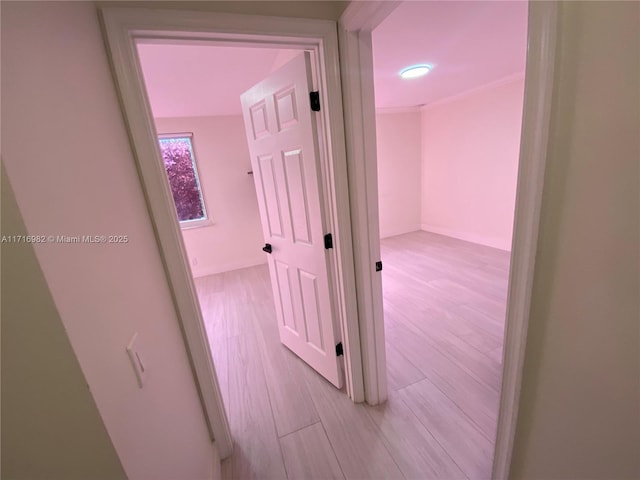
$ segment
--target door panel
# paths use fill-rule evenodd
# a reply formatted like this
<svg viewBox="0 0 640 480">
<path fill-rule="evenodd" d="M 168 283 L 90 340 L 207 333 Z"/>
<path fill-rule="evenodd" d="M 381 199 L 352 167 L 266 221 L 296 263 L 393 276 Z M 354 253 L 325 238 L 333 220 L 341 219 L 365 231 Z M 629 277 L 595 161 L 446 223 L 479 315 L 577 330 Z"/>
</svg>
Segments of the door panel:
<svg viewBox="0 0 640 480">
<path fill-rule="evenodd" d="M 293 307 L 294 301 L 291 289 L 291 279 L 289 271 L 289 266 L 282 262 L 274 260 L 275 268 L 276 266 L 277 284 L 279 289 L 281 306 L 283 314 L 281 319 L 280 317 L 282 326 L 289 329 L 295 334 L 297 334 L 297 327 Z"/>
<path fill-rule="evenodd" d="M 278 130 L 282 131 L 288 128 L 292 127 L 298 123 L 298 115 L 296 109 L 295 87 L 291 85 L 280 92 L 274 95 L 275 101 L 275 109 L 278 126 Z"/>
<path fill-rule="evenodd" d="M 261 187 L 264 197 L 263 201 L 266 206 L 266 219 L 263 219 L 268 227 L 270 236 L 274 236 L 283 237 L 282 218 L 280 206 L 277 194 L 277 187 L 272 155 L 258 157 L 259 167 L 258 165 L 259 175 L 255 176 L 254 170 L 254 178 L 258 179 L 262 183 Z"/>
<path fill-rule="evenodd" d="M 301 150 L 297 149 L 289 152 L 284 152 L 284 167 L 288 199 L 288 203 L 290 206 L 293 241 L 295 243 L 301 242 L 309 245 L 312 243 L 310 219 L 309 217 L 306 187 L 304 183 L 304 167 L 302 163 L 303 159 Z"/>
<path fill-rule="evenodd" d="M 310 110 L 309 93 L 311 89 L 309 53 L 304 52 L 243 94 L 241 100 L 259 205 L 265 242 L 272 245 L 272 252 L 268 258 L 281 342 L 336 386 L 342 387 L 342 373 L 335 351 L 337 339 L 329 281 L 327 256 L 333 251 L 324 249 L 323 237 L 325 233 L 321 184 L 319 180 L 319 152 L 316 135 L 316 113 Z"/>
<path fill-rule="evenodd" d="M 266 107 L 264 100 L 251 107 L 251 123 L 253 135 L 254 139 L 258 139 L 269 135 L 269 132 Z"/>
<path fill-rule="evenodd" d="M 306 331 L 306 341 L 320 351 L 323 352 L 325 348 L 321 329 L 319 328 L 320 322 L 320 314 L 318 302 L 317 287 L 317 276 L 299 269 L 300 277 L 300 283 L 302 294 L 304 315 Z"/>
</svg>

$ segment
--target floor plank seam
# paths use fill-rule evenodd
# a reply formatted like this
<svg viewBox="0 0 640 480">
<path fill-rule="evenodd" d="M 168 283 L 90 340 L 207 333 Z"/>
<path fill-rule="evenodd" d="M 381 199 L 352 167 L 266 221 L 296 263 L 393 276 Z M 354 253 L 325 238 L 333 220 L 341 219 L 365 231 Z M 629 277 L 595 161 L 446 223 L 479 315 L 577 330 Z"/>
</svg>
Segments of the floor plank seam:
<svg viewBox="0 0 640 480">
<path fill-rule="evenodd" d="M 368 418 L 370 422 L 378 433 L 379 436 L 387 440 L 387 442 L 383 441 L 382 446 L 387 452 L 389 456 L 392 460 L 396 466 L 401 475 L 403 480 L 408 480 L 398 462 L 393 454 L 389 449 L 387 445 L 388 439 L 377 424 L 371 417 L 369 413 L 368 409 L 373 407 L 365 404 L 365 410 Z"/>
<path fill-rule="evenodd" d="M 455 358 L 451 356 L 450 352 L 448 352 L 446 348 L 440 348 L 434 341 L 428 340 L 431 345 L 434 348 L 443 356 L 450 360 L 451 362 L 455 364 L 464 371 L 477 382 L 487 387 L 492 389 L 496 393 L 500 394 L 500 389 L 493 386 L 482 379 L 474 372 L 465 365 Z"/>
<path fill-rule="evenodd" d="M 495 439 L 491 440 L 487 436 L 482 430 L 482 429 L 474 419 L 468 414 L 464 408 L 449 395 L 427 376 L 426 380 L 430 382 L 432 386 L 438 390 L 443 395 L 453 404 L 454 404 L 459 411 L 470 421 L 475 430 L 479 433 L 493 445 L 495 443 Z M 401 389 L 397 391 L 399 392 L 408 388 L 408 386 Z"/>
<path fill-rule="evenodd" d="M 399 392 L 399 391 L 412 386 L 426 379 L 429 380 L 427 376 L 425 375 L 424 377 L 401 387 L 391 391 L 394 392 Z M 422 372 L 417 366 L 416 368 Z"/>
<path fill-rule="evenodd" d="M 267 393 L 267 397 L 268 401 L 274 428 L 276 434 L 279 453 L 285 472 L 287 480 L 289 477 L 283 451 L 282 445 L 280 442 L 280 438 L 278 435 L 278 430 L 276 422 L 276 417 L 273 405 L 272 394 L 269 387 L 267 383 L 267 375 L 265 369 L 265 362 L 269 359 L 265 359 L 266 353 L 261 349 L 259 345 L 255 345 L 257 346 L 258 354 L 261 360 L 260 365 L 260 370 L 262 373 L 265 384 L 265 388 Z M 260 328 L 256 326 L 254 322 L 252 322 L 254 328 Z"/>
<path fill-rule="evenodd" d="M 346 475 L 343 467 L 340 461 L 339 457 L 336 453 L 333 443 L 332 443 L 324 425 L 322 421 L 319 422 L 328 441 L 329 445 L 339 467 L 341 472 L 344 479 L 347 480 L 347 476 Z"/>
<path fill-rule="evenodd" d="M 278 433 L 278 438 L 281 439 L 299 432 L 314 425 L 317 425 L 318 423 L 322 423 L 320 419 L 318 421 L 305 425 L 294 430 L 290 432 L 284 433 L 286 434 L 280 435 Z"/>
<path fill-rule="evenodd" d="M 467 479 L 471 479 L 464 471 L 451 455 L 448 450 L 438 439 L 436 435 L 424 424 L 416 414 L 412 408 L 401 398 L 398 399 L 412 412 L 414 417 L 431 436 L 434 440 L 440 446 L 442 450 L 447 456 L 465 476 Z"/>
</svg>

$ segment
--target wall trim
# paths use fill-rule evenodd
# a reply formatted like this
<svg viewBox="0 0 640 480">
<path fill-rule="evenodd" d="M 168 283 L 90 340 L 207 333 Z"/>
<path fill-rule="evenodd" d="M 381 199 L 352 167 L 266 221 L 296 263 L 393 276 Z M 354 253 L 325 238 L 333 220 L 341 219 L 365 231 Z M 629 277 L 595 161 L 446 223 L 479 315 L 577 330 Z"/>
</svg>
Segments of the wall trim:
<svg viewBox="0 0 640 480">
<path fill-rule="evenodd" d="M 372 406 L 387 400 L 387 376 L 381 274 L 375 271 L 375 263 L 380 260 L 380 245 L 376 148 L 376 121 L 371 31 L 398 6 L 400 2 L 371 1 L 367 2 L 351 2 L 339 20 L 340 68 L 343 89 L 344 121 L 347 156 L 351 222 L 351 228 L 354 244 L 358 246 L 353 255 L 355 274 L 364 392 L 364 400 Z"/>
<path fill-rule="evenodd" d="M 360 2 L 351 2 L 342 15 L 339 23 L 351 32 L 371 32 L 399 6 L 403 2 L 398 0 L 369 0 Z"/>
<path fill-rule="evenodd" d="M 473 233 L 430 224 L 421 224 L 421 230 L 424 231 L 434 233 L 486 246 L 509 252 L 511 249 L 509 245 L 505 245 L 506 241 L 502 238 L 483 235 Z"/>
<path fill-rule="evenodd" d="M 519 72 L 488 83 L 459 93 L 451 96 L 446 97 L 424 105 L 420 107 L 421 111 L 426 111 L 432 108 L 468 98 L 477 94 L 525 79 L 525 72 Z"/>
<path fill-rule="evenodd" d="M 380 233 L 380 239 L 388 238 L 418 231 L 422 231 L 421 225 L 415 224 L 416 225 L 411 225 L 400 228 L 393 229 L 389 231 Z"/>
<path fill-rule="evenodd" d="M 517 424 L 524 361 L 533 284 L 549 133 L 553 87 L 553 79 L 556 56 L 557 23 L 559 4 L 555 2 L 529 2 L 528 29 L 528 48 L 526 66 L 522 134 L 521 139 L 513 238 L 503 356 L 503 373 L 492 479 L 507 480 L 510 475 L 511 460 Z"/>
<path fill-rule="evenodd" d="M 415 105 L 417 106 L 393 107 L 375 107 L 376 114 L 388 114 L 409 113 L 416 113 L 422 110 L 422 105 Z"/>
<path fill-rule="evenodd" d="M 212 275 L 243 269 L 268 264 L 263 258 L 258 261 L 249 261 L 241 263 L 236 262 L 227 264 L 221 263 L 214 266 L 209 266 L 205 268 L 199 269 L 197 267 L 192 267 L 192 273 L 194 278 L 200 278 Z"/>
</svg>

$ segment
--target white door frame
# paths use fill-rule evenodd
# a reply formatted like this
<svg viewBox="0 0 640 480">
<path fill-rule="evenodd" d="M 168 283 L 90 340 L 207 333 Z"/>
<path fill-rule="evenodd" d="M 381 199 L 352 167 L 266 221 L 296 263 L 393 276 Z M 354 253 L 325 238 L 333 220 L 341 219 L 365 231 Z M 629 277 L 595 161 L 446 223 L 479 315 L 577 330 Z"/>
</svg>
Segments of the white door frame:
<svg viewBox="0 0 640 480">
<path fill-rule="evenodd" d="M 380 259 L 380 240 L 379 227 L 375 108 L 373 63 L 371 31 L 401 3 L 396 1 L 351 2 L 339 20 L 340 56 L 345 120 L 347 155 L 353 239 L 358 248 L 354 253 L 357 303 L 360 320 L 360 328 L 365 400 L 369 405 L 376 405 L 387 400 L 387 379 L 383 308 L 382 278 L 375 265 Z"/>
<path fill-rule="evenodd" d="M 355 279 L 348 190 L 341 87 L 336 23 L 324 20 L 297 19 L 156 8 L 112 7 L 104 4 L 99 10 L 108 50 L 141 181 L 177 314 L 207 423 L 221 458 L 227 458 L 232 452 L 232 441 L 228 423 L 180 228 L 174 212 L 173 200 L 162 162 L 155 128 L 135 44 L 140 41 L 231 43 L 276 48 L 295 48 L 311 52 L 314 63 L 314 81 L 320 92 L 321 102 L 319 143 L 323 152 L 321 171 L 327 224 L 332 228 L 335 255 L 331 256 L 330 274 L 334 304 L 345 355 L 345 381 L 349 397 L 356 402 L 364 401 L 364 391 L 357 306 L 355 298 Z"/>
<path fill-rule="evenodd" d="M 492 479 L 508 479 L 517 419 L 532 289 L 547 149 L 556 47 L 557 3 L 530 1 L 528 18 L 528 43 L 525 79 L 524 107 L 518 176 L 503 358 L 503 378 Z M 345 120 L 354 240 L 361 248 L 355 252 L 358 307 L 361 314 L 361 342 L 366 398 L 368 403 L 377 403 L 386 399 L 386 366 L 384 354 L 384 326 L 380 275 L 374 271 L 373 265 L 379 258 L 378 209 L 376 144 L 371 33 L 401 2 L 372 1 L 351 3 L 340 19 L 341 72 L 343 79 Z"/>
</svg>

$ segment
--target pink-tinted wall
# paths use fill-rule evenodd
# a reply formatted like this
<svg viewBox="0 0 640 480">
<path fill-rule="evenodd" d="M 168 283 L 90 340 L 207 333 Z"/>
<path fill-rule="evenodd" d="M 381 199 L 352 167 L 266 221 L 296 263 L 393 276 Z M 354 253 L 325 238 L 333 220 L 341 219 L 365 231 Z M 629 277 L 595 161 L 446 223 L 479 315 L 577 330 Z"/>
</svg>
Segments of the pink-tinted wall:
<svg viewBox="0 0 640 480">
<path fill-rule="evenodd" d="M 550 130 L 530 314 L 510 478 L 525 480 L 560 478 L 640 479 L 640 168 L 640 2 L 560 2 L 557 61 L 553 79 Z"/>
<path fill-rule="evenodd" d="M 206 424 L 133 156 L 108 63 L 95 5 L 89 2 L 2 2 L 2 159 L 29 234 L 50 236 L 116 235 L 128 237 L 125 243 L 99 244 L 50 242 L 34 244 L 35 253 L 71 346 L 86 380 L 84 387 L 92 396 L 128 479 L 211 479 L 217 476 L 215 451 Z M 139 388 L 125 348 L 136 331 L 147 374 L 144 388 Z M 20 446 L 39 462 L 41 453 L 27 441 Z M 57 435 L 54 422 L 42 424 L 42 429 Z M 46 301 L 34 295 L 28 300 L 38 304 Z M 76 437 L 81 431 L 68 424 Z M 59 433 L 59 442 L 65 442 L 65 433 Z M 65 357 L 55 361 L 76 361 Z"/>
<path fill-rule="evenodd" d="M 252 169 L 242 116 L 160 118 L 155 120 L 157 131 L 164 134 L 184 132 L 193 132 L 193 144 L 198 166 L 200 182 L 211 224 L 182 230 L 183 236 L 193 275 L 197 277 L 266 263 L 266 255 L 261 249 L 264 243 L 254 181 L 252 176 L 246 173 Z"/>
<path fill-rule="evenodd" d="M 420 113 L 417 109 L 413 111 L 390 113 L 377 113 L 376 120 L 377 158 L 380 232 L 381 238 L 420 230 L 421 176 L 421 140 Z"/>
<path fill-rule="evenodd" d="M 524 80 L 520 78 L 504 83 L 486 87 L 432 105 L 423 109 L 421 126 L 422 138 L 422 176 L 421 219 L 422 229 L 510 251 L 512 236 L 523 102 Z"/>
</svg>

